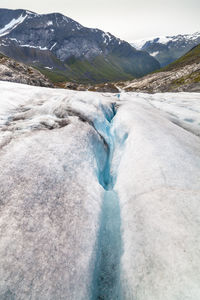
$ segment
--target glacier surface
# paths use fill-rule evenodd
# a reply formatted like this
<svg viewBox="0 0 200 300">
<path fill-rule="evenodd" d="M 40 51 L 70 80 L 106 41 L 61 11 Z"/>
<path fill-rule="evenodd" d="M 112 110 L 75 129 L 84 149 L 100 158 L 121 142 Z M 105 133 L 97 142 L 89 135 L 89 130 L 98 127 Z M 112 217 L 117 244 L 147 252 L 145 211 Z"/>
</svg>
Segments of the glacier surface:
<svg viewBox="0 0 200 300">
<path fill-rule="evenodd" d="M 133 300 L 196 300 L 200 298 L 200 202 L 200 94 L 179 93 L 175 94 L 155 94 L 121 93 L 119 98 L 116 94 L 71 91 L 36 87 L 4 82 L 0 82 L 0 224 L 0 299 L 26 300 L 31 299 L 51 300 L 60 299 L 80 300 L 84 299 Z"/>
</svg>

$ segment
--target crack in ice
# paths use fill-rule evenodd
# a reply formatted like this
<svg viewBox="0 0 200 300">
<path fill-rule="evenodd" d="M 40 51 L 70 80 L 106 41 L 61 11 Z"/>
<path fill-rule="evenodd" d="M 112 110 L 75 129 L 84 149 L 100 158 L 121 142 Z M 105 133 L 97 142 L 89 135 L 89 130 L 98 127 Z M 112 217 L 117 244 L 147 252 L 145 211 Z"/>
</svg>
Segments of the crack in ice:
<svg viewBox="0 0 200 300">
<path fill-rule="evenodd" d="M 114 152 L 115 138 L 114 134 L 111 131 L 116 112 L 115 105 L 112 103 L 112 114 L 111 118 L 105 111 L 105 119 L 108 121 L 102 123 L 97 120 L 94 123 L 95 128 L 106 143 L 107 147 L 107 159 L 103 170 L 99 177 L 99 181 L 105 190 L 102 204 L 100 220 L 100 227 L 98 235 L 95 269 L 94 272 L 92 290 L 92 300 L 98 299 L 101 300 L 114 300 L 121 299 L 120 272 L 120 260 L 122 252 L 121 227 L 120 207 L 117 192 L 114 190 L 115 174 L 112 174 L 111 169 L 112 161 Z"/>
</svg>

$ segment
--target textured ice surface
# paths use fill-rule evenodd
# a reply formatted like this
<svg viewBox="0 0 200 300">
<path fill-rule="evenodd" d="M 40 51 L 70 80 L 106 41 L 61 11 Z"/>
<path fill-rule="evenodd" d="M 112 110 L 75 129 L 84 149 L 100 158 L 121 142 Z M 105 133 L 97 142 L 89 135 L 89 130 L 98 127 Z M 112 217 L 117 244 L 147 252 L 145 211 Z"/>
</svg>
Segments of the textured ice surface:
<svg viewBox="0 0 200 300">
<path fill-rule="evenodd" d="M 199 270 L 200 262 L 199 250 L 200 246 L 200 208 L 199 204 L 200 194 L 200 142 L 199 138 L 168 121 L 165 116 L 161 114 L 139 95 L 124 96 L 124 105 L 120 106 L 116 115 L 115 122 L 118 129 L 125 125 L 128 136 L 119 167 L 116 185 L 121 208 L 123 255 L 121 259 L 121 277 L 124 295 L 122 299 L 160 300 L 165 299 L 200 299 L 200 274 Z M 187 99 L 186 95 L 177 95 L 177 101 Z M 176 95 L 167 95 L 167 98 L 173 97 L 175 106 L 177 111 Z"/>
<path fill-rule="evenodd" d="M 0 211 L 0 299 L 15 299 L 19 300 L 36 299 L 47 300 L 64 299 L 77 300 L 81 299 L 134 300 L 196 300 L 200 298 L 200 204 L 200 141 L 198 135 L 200 120 L 199 107 L 200 95 L 186 93 L 149 95 L 133 93 L 122 93 L 119 99 L 116 95 L 43 88 L 0 82 Z"/>
<path fill-rule="evenodd" d="M 106 160 L 106 148 L 102 139 L 89 122 L 90 117 L 98 113 L 101 117 L 101 113 L 92 102 L 92 97 L 88 96 L 84 114 L 80 115 L 84 108 L 84 95 L 73 93 L 69 95 L 64 91 L 36 89 L 27 88 L 26 86 L 1 84 L 1 91 L 9 87 L 8 100 L 5 95 L 1 100 L 4 104 L 4 117 L 8 119 L 2 127 L 3 139 L 6 132 L 10 132 L 11 137 L 8 143 L 3 145 L 0 154 L 0 169 L 1 179 L 0 192 L 1 198 L 0 239 L 0 299 L 89 299 L 95 259 L 95 246 L 99 219 L 104 191 L 98 180 L 97 172 L 100 168 L 98 159 L 101 159 L 102 169 Z M 10 96 L 18 88 L 23 90 L 21 100 L 16 100 L 20 95 L 16 92 L 14 97 Z M 68 122 L 62 128 L 56 120 L 62 122 L 67 118 Z M 40 125 L 52 121 L 52 127 Z M 17 108 L 17 101 L 21 104 Z"/>
</svg>

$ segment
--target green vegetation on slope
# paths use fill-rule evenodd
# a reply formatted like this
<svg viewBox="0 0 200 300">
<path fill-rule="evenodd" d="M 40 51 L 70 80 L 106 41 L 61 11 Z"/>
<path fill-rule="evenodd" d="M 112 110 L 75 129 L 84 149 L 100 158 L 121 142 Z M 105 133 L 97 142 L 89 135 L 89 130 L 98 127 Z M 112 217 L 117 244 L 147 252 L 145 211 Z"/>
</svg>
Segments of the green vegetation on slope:
<svg viewBox="0 0 200 300">
<path fill-rule="evenodd" d="M 179 68 L 196 63 L 200 63 L 200 44 L 192 49 L 184 55 L 174 62 L 163 68 L 158 71 L 158 72 L 167 71 L 171 71 L 176 69 Z"/>
<path fill-rule="evenodd" d="M 33 66 L 31 66 L 38 70 L 50 80 L 54 83 L 64 82 L 67 81 L 66 76 L 64 71 L 56 70 L 53 71 L 45 68 Z"/>
<path fill-rule="evenodd" d="M 171 84 L 171 90 L 173 90 L 175 88 L 180 87 L 184 85 L 186 85 L 200 83 L 200 70 L 193 72 L 190 74 L 177 79 L 172 81 Z"/>
<path fill-rule="evenodd" d="M 125 72 L 123 68 L 120 64 L 122 64 L 122 60 L 118 59 L 113 56 L 109 56 L 107 59 L 102 56 L 97 56 L 91 61 L 80 59 L 72 58 L 65 63 L 66 70 L 50 70 L 40 67 L 37 68 L 52 81 L 55 83 L 67 81 L 71 81 L 81 83 L 99 83 L 116 81 L 123 80 L 130 80 L 134 78 L 129 72 Z"/>
</svg>

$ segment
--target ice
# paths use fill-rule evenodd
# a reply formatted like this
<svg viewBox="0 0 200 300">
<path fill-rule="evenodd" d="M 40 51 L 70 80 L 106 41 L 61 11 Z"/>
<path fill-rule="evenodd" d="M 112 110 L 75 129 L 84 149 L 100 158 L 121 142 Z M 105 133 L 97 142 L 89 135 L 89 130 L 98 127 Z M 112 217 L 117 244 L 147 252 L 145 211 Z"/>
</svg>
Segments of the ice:
<svg viewBox="0 0 200 300">
<path fill-rule="evenodd" d="M 199 255 L 200 241 L 200 211 L 199 207 L 200 185 L 200 141 L 198 135 L 200 120 L 200 94 L 180 93 L 153 94 L 127 93 L 116 94 L 72 91 L 68 90 L 36 87 L 4 82 L 0 82 L 1 95 L 0 102 L 0 205 L 0 299 L 66 299 L 77 300 L 82 299 L 133 300 L 168 300 L 185 299 L 196 300 L 200 298 L 200 259 Z"/>
<path fill-rule="evenodd" d="M 198 268 L 200 261 L 198 251 L 200 244 L 199 207 L 200 185 L 200 139 L 170 122 L 144 99 L 138 95 L 133 94 L 128 97 L 124 95 L 124 105 L 120 106 L 115 118 L 115 123 L 119 129 L 123 126 L 128 135 L 119 166 L 117 180 L 115 187 L 119 197 L 121 212 L 123 251 L 121 262 L 121 276 L 123 295 L 122 299 L 170 299 L 200 299 L 200 275 Z M 183 95 L 173 95 L 174 100 L 183 97 Z"/>
<path fill-rule="evenodd" d="M 72 107 L 68 116 L 71 120 L 69 125 L 53 130 L 34 128 L 39 116 L 43 123 L 46 116 L 48 120 L 56 115 L 64 118 L 71 104 L 65 105 L 65 101 L 70 102 L 77 93 L 70 93 L 67 98 L 68 93 L 64 91 L 37 88 L 32 89 L 22 85 L 12 85 L 1 83 L 1 91 L 5 89 L 1 99 L 5 102 L 10 101 L 4 107 L 4 114 L 7 113 L 11 119 L 18 113 L 24 113 L 24 117 L 13 122 L 19 123 L 17 129 L 11 129 L 19 133 L 14 134 L 11 142 L 6 145 L 1 153 L 1 217 L 0 226 L 1 232 L 0 255 L 0 299 L 7 297 L 19 299 L 26 299 L 30 297 L 34 299 L 60 299 L 64 298 L 77 299 L 90 299 L 92 277 L 95 259 L 95 246 L 98 229 L 98 223 L 104 190 L 99 183 L 96 174 L 98 167 L 96 156 L 101 152 L 101 162 L 106 160 L 106 150 L 101 138 L 95 130 L 87 121 L 83 122 L 78 118 L 78 114 L 74 117 Z M 80 93 L 77 100 L 85 101 Z M 88 105 L 92 112 L 92 102 Z M 24 128 L 28 128 L 28 132 L 24 133 Z M 19 94 L 23 98 L 18 100 Z M 32 127 L 28 127 L 31 121 Z M 6 285 L 2 284 L 6 279 Z"/>
<path fill-rule="evenodd" d="M 148 97 L 147 95 L 143 94 L 142 97 L 149 100 L 153 106 L 167 113 L 167 118 L 176 124 L 182 127 L 187 130 L 192 132 L 200 137 L 200 121 L 199 123 L 200 110 L 199 93 L 179 93 L 175 94 L 171 93 L 166 93 L 162 94 L 158 93 L 159 94 L 152 95 Z"/>
</svg>

